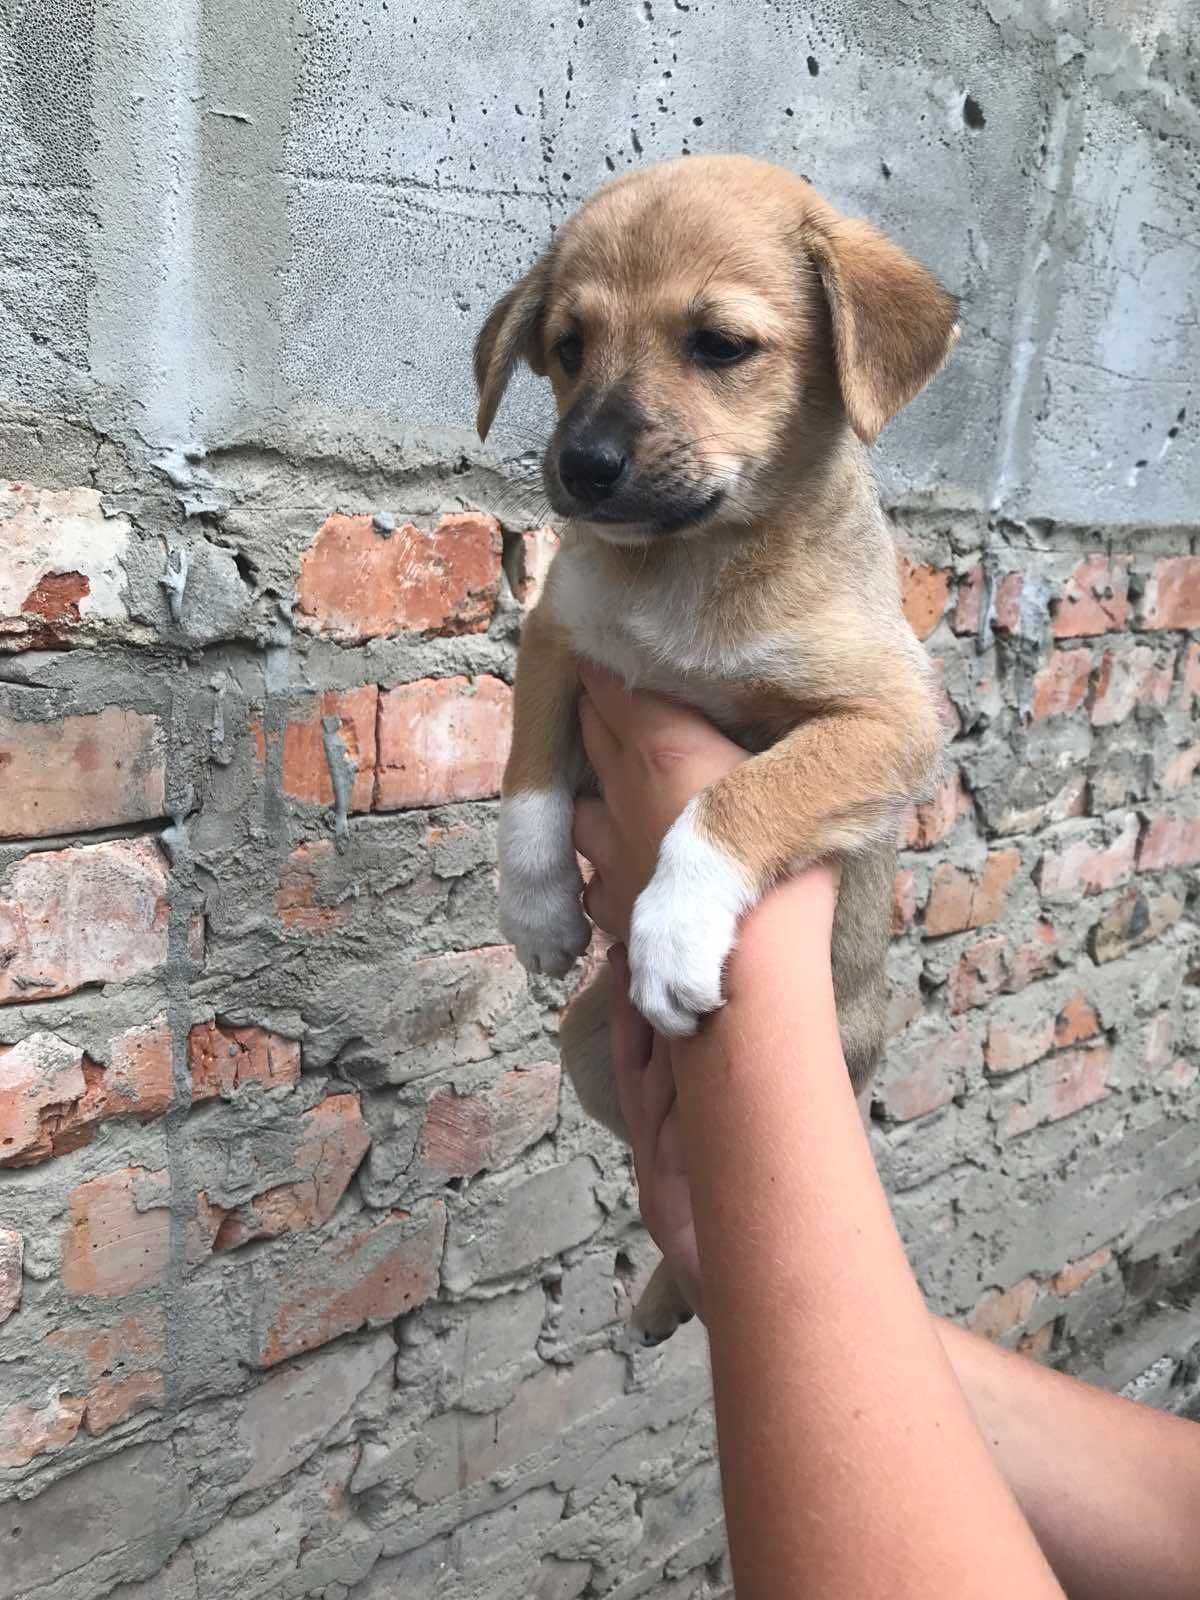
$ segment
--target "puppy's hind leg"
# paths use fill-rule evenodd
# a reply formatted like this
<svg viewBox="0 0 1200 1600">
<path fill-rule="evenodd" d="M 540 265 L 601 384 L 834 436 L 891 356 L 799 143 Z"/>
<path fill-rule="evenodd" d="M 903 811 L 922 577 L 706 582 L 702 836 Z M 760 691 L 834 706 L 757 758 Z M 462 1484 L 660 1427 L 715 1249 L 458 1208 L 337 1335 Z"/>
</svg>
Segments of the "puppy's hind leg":
<svg viewBox="0 0 1200 1600">
<path fill-rule="evenodd" d="M 560 1051 L 563 1065 L 573 1083 L 584 1111 L 627 1143 L 628 1134 L 620 1108 L 611 1062 L 609 1027 L 612 1004 L 613 972 L 606 964 L 572 1003 L 562 1021 L 560 1032 Z M 660 1261 L 642 1294 L 632 1316 L 632 1331 L 644 1346 L 654 1346 L 669 1338 L 693 1313 L 664 1261 Z"/>
<path fill-rule="evenodd" d="M 562 1064 L 573 1083 L 584 1111 L 628 1144 L 628 1134 L 621 1111 L 611 1064 L 609 1029 L 612 1001 L 613 972 L 606 964 L 571 1004 L 562 1020 L 559 1039 Z"/>
<path fill-rule="evenodd" d="M 631 1325 L 643 1346 L 652 1347 L 664 1342 L 682 1325 L 691 1319 L 694 1313 L 668 1266 L 663 1259 L 658 1264 L 641 1295 L 632 1315 Z"/>
</svg>

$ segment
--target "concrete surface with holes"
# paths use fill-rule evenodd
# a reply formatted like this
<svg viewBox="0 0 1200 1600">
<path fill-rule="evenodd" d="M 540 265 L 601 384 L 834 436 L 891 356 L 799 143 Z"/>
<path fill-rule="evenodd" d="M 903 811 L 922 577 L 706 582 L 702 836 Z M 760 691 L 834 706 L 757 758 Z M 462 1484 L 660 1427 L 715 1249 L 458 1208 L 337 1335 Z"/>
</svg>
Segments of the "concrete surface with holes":
<svg viewBox="0 0 1200 1600">
<path fill-rule="evenodd" d="M 941 665 L 952 763 L 938 799 L 909 818 L 896 890 L 891 1045 L 871 1132 L 913 1262 L 934 1305 L 1031 1354 L 1179 1408 L 1200 1394 L 1200 965 L 1196 920 L 1200 747 L 1200 231 L 1200 24 L 1189 0 L 1104 4 L 553 0 L 514 5 L 54 0 L 0 10 L 0 1476 L 2 1600 L 250 1600 L 254 1597 L 712 1600 L 729 1593 L 702 1335 L 693 1327 L 658 1352 L 626 1352 L 620 1322 L 649 1261 L 625 1159 L 560 1093 L 554 1027 L 569 986 L 526 979 L 495 932 L 495 810 L 519 630 L 554 545 L 532 472 L 545 401 L 525 381 L 486 452 L 473 439 L 469 345 L 484 312 L 581 197 L 614 171 L 681 151 L 739 148 L 782 160 L 895 235 L 962 296 L 965 338 L 948 372 L 884 436 L 879 469 L 898 532 L 909 617 Z"/>
</svg>

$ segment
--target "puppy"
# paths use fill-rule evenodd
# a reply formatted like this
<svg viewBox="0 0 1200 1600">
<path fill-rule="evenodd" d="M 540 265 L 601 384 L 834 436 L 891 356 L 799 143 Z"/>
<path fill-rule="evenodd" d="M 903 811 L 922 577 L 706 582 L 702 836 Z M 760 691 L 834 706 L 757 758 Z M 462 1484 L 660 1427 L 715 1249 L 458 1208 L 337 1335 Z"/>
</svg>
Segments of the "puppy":
<svg viewBox="0 0 1200 1600">
<path fill-rule="evenodd" d="M 499 841 L 501 927 L 529 971 L 563 974 L 590 942 L 572 836 L 574 797 L 588 781 L 577 722 L 577 663 L 583 658 L 699 709 L 755 756 L 694 798 L 663 840 L 656 873 L 634 908 L 629 948 L 633 1000 L 659 1033 L 684 1037 L 722 1003 L 722 972 L 741 918 L 778 879 L 824 857 L 842 863 L 831 956 L 843 1047 L 856 1092 L 865 1089 L 885 1042 L 885 968 L 898 819 L 935 782 L 943 743 L 927 659 L 902 614 L 893 544 L 876 495 L 865 447 L 939 369 L 958 337 L 955 300 L 920 266 L 867 224 L 842 217 L 792 173 L 742 156 L 681 158 L 612 181 L 559 230 L 549 250 L 491 311 L 475 345 L 479 436 L 486 437 L 512 372 L 521 360 L 551 382 L 559 415 L 542 464 L 547 497 L 562 520 L 563 541 L 523 636 L 516 679 L 513 745 L 503 784 Z M 603 971 L 568 1010 L 561 1036 L 562 1057 L 586 1111 L 623 1135 L 608 1059 L 609 974 Z M 647 1343 L 669 1336 L 688 1309 L 661 1264 L 633 1316 Z"/>
</svg>

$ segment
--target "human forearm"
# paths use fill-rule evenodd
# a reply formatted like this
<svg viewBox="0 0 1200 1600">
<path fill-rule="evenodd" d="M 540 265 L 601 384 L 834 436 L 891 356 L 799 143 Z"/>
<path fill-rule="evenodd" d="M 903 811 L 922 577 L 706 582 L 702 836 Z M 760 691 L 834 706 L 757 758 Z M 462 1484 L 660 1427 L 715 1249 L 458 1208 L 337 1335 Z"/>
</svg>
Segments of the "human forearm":
<svg viewBox="0 0 1200 1600">
<path fill-rule="evenodd" d="M 938 1319 L 936 1328 L 982 1434 L 1071 1600 L 1193 1600 L 1200 1590 L 1200 1427 L 1140 1406 L 1039 1366 Z"/>
<path fill-rule="evenodd" d="M 813 879 L 778 891 L 748 920 L 729 972 L 729 1002 L 694 1038 L 671 1047 L 690 1168 L 713 1362 L 723 1477 L 739 1600 L 805 1592 L 867 1600 L 876 1595 L 1052 1595 L 1060 1592 L 985 1447 L 936 1339 L 893 1227 L 840 1057 L 826 946 L 804 930 L 821 922 L 803 912 Z"/>
</svg>

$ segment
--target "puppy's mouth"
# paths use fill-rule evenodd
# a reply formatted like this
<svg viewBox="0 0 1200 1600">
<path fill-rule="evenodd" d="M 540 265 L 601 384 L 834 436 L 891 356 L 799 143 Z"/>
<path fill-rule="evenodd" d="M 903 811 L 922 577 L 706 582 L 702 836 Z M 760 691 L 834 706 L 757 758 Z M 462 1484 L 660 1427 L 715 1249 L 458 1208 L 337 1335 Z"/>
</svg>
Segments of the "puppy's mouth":
<svg viewBox="0 0 1200 1600">
<path fill-rule="evenodd" d="M 561 515 L 593 528 L 598 536 L 611 543 L 632 544 L 692 531 L 712 520 L 726 498 L 726 489 L 721 486 L 703 494 L 690 491 L 659 493 L 653 495 L 619 494 L 598 503 L 587 504 L 566 493 L 559 484 L 547 482 L 552 507 Z"/>
</svg>

